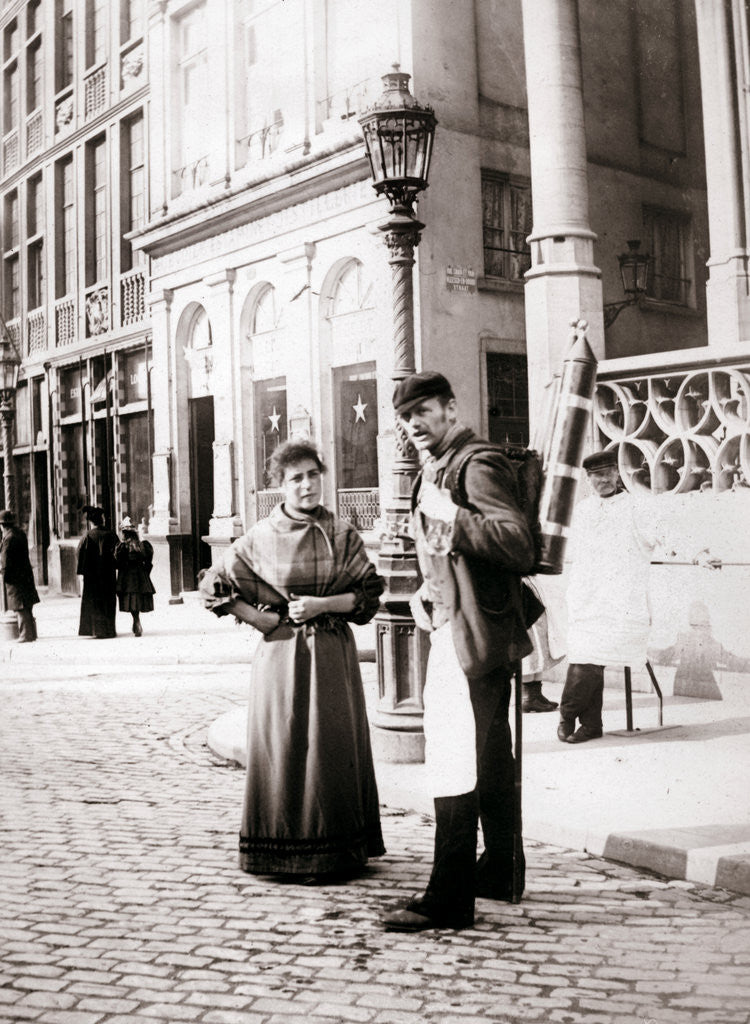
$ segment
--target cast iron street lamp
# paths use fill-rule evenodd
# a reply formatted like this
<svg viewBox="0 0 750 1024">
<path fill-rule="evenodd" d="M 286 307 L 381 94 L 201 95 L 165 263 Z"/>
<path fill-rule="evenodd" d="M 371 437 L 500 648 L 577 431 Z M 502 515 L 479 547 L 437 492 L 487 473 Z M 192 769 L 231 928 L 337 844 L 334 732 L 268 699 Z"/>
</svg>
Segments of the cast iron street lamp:
<svg viewBox="0 0 750 1024">
<path fill-rule="evenodd" d="M 417 585 L 418 575 L 415 548 L 407 530 L 411 489 L 418 467 L 416 452 L 397 423 L 390 502 L 382 509 L 385 529 L 379 550 L 378 567 L 386 582 L 382 609 L 376 618 L 379 701 L 373 723 L 381 758 L 394 761 L 419 761 L 423 760 L 422 694 L 426 656 L 426 637 L 416 629 L 407 604 Z M 375 192 L 388 198 L 391 214 L 379 227 L 389 251 L 392 270 L 394 342 L 393 382 L 398 382 L 415 371 L 413 283 L 414 248 L 418 245 L 424 225 L 414 216 L 414 203 L 419 193 L 427 188 L 436 119 L 432 109 L 417 102 L 408 90 L 409 77 L 396 66 L 382 78 L 385 91 L 360 119 Z"/>
<path fill-rule="evenodd" d="M 628 252 L 620 254 L 618 260 L 624 293 L 628 296 L 624 301 L 605 304 L 603 308 L 604 312 L 604 327 L 608 328 L 614 322 L 621 311 L 628 306 L 639 303 L 648 290 L 653 264 L 653 257 L 648 254 L 640 252 L 640 240 L 628 240 Z"/>
<path fill-rule="evenodd" d="M 15 410 L 15 402 L 20 364 L 20 357 L 3 321 L 0 317 L 0 444 L 3 460 L 4 507 L 15 512 L 15 486 L 12 450 L 12 426 Z M 4 579 L 0 587 L 0 621 L 2 625 L 2 633 L 6 639 L 16 639 L 18 634 L 15 614 L 7 612 Z"/>
</svg>

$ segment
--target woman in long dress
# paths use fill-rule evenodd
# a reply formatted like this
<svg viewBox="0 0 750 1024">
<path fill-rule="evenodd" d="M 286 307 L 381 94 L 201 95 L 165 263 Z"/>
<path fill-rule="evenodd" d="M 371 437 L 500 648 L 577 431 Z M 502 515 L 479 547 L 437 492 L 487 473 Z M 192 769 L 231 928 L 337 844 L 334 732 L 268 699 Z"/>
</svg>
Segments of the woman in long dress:
<svg viewBox="0 0 750 1024">
<path fill-rule="evenodd" d="M 79 543 L 77 551 L 77 574 L 83 576 L 83 582 L 79 626 L 79 635 L 97 638 L 112 638 L 116 636 L 115 620 L 116 616 L 116 569 L 114 552 L 119 540 L 117 534 L 105 526 L 104 510 L 94 506 L 85 506 L 83 510 L 90 525 L 90 529 Z"/>
<path fill-rule="evenodd" d="M 368 558 L 358 532 L 321 506 L 323 464 L 313 444 L 291 441 L 276 449 L 270 469 L 284 496 L 283 503 L 230 547 L 220 572 L 210 571 L 201 583 L 206 605 L 219 614 L 229 612 L 261 629 L 265 634 L 254 655 L 249 698 L 247 772 L 240 837 L 240 868 L 252 874 L 287 874 L 305 876 L 310 880 L 356 874 L 370 857 L 384 854 L 377 793 L 364 697 L 355 643 L 348 622 L 363 624 L 373 619 L 384 585 Z"/>
</svg>

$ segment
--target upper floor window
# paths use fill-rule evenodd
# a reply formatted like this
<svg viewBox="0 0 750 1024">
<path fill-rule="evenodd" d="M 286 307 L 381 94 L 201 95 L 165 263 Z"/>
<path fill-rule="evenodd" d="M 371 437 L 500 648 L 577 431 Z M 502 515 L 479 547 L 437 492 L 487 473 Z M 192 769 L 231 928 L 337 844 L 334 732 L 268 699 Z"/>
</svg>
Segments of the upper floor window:
<svg viewBox="0 0 750 1024">
<path fill-rule="evenodd" d="M 322 130 L 327 120 L 336 125 L 353 118 L 380 95 L 382 88 L 381 76 L 390 69 L 401 48 L 400 28 L 403 22 L 400 0 L 379 0 L 378 4 L 370 0 L 323 0 L 320 5 L 319 35 L 314 42 L 321 53 L 320 65 L 316 72 L 316 130 Z M 352 26 L 356 26 L 356 45 L 352 45 Z"/>
<path fill-rule="evenodd" d="M 27 189 L 27 233 L 30 238 L 44 230 L 44 210 L 42 177 L 41 173 L 29 179 Z"/>
<path fill-rule="evenodd" d="M 647 294 L 650 298 L 683 305 L 689 305 L 692 292 L 692 283 L 688 244 L 690 229 L 690 219 L 682 214 L 657 208 L 643 207 L 644 247 L 653 257 L 653 271 L 651 275 Z"/>
<path fill-rule="evenodd" d="M 19 76 L 18 63 L 15 61 L 4 70 L 3 109 L 3 133 L 6 134 L 18 128 L 19 108 Z"/>
<path fill-rule="evenodd" d="M 237 117 L 238 163 L 261 160 L 277 151 L 296 116 L 304 91 L 301 74 L 304 63 L 304 46 L 302 5 L 296 0 L 280 3 L 270 0 L 245 0 L 239 7 L 238 56 L 244 70 L 238 98 Z"/>
<path fill-rule="evenodd" d="M 56 0 L 55 49 L 55 87 L 58 92 L 72 84 L 73 76 L 74 41 L 72 0 Z"/>
<path fill-rule="evenodd" d="M 121 150 L 122 156 L 121 184 L 122 206 L 121 215 L 123 234 L 137 230 L 144 225 L 146 217 L 146 187 L 144 141 L 144 120 L 141 112 L 123 123 L 122 130 Z M 133 253 L 130 242 L 123 239 L 121 255 L 121 266 L 124 271 L 132 269 L 134 265 L 145 262 L 145 255 L 141 252 Z"/>
<path fill-rule="evenodd" d="M 15 18 L 8 23 L 4 30 L 3 37 L 3 61 L 6 62 L 17 55 L 19 46 L 19 34 L 17 21 Z"/>
<path fill-rule="evenodd" d="M 55 261 L 56 273 L 56 294 L 58 298 L 65 296 L 73 292 L 75 287 L 76 257 L 77 250 L 76 243 L 74 173 L 72 155 L 58 162 L 56 169 L 56 247 L 57 257 Z"/>
<path fill-rule="evenodd" d="M 42 61 L 41 40 L 38 40 L 27 48 L 26 71 L 26 111 L 29 115 L 41 105 L 42 97 Z"/>
<path fill-rule="evenodd" d="M 177 119 L 178 131 L 178 149 L 175 155 L 175 194 L 192 189 L 203 183 L 208 161 L 206 134 L 209 117 L 207 61 L 207 42 L 204 6 L 200 5 L 191 9 L 179 19 L 176 25 L 179 110 Z"/>
<path fill-rule="evenodd" d="M 120 41 L 122 45 L 143 35 L 143 0 L 120 0 Z"/>
<path fill-rule="evenodd" d="M 33 36 L 41 27 L 41 19 L 40 14 L 41 0 L 32 0 L 27 4 L 26 15 L 27 38 Z"/>
<path fill-rule="evenodd" d="M 531 204 L 531 192 L 528 184 L 495 172 L 482 170 L 482 181 L 484 276 L 500 278 L 510 281 L 521 281 L 531 262 L 529 246 L 526 239 L 531 230 L 532 219 Z"/>
<path fill-rule="evenodd" d="M 44 228 L 43 179 L 41 173 L 29 179 L 27 187 L 26 217 L 27 223 L 27 257 L 28 309 L 36 309 L 44 304 L 44 245 L 42 232 Z"/>
<path fill-rule="evenodd" d="M 86 284 L 90 285 L 103 281 L 107 276 L 107 192 L 106 139 L 102 136 L 87 145 L 86 178 L 87 193 L 86 224 Z"/>
<path fill-rule="evenodd" d="M 107 51 L 106 41 L 107 21 L 107 0 L 87 0 L 86 5 L 86 66 L 90 67 L 101 63 L 106 59 Z"/>
<path fill-rule="evenodd" d="M 15 190 L 6 196 L 4 206 L 4 227 L 3 248 L 6 252 L 17 248 L 19 244 L 19 218 L 18 194 Z"/>
</svg>

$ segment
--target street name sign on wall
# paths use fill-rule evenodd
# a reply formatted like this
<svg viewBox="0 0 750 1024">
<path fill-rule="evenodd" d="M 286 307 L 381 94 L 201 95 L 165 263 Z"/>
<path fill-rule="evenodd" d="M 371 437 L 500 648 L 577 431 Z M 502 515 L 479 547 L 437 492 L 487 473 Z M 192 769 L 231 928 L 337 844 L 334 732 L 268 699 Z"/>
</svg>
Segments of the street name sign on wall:
<svg viewBox="0 0 750 1024">
<path fill-rule="evenodd" d="M 474 269 L 469 267 L 450 265 L 446 267 L 446 286 L 448 291 L 456 291 L 470 293 L 476 291 L 476 275 Z"/>
</svg>

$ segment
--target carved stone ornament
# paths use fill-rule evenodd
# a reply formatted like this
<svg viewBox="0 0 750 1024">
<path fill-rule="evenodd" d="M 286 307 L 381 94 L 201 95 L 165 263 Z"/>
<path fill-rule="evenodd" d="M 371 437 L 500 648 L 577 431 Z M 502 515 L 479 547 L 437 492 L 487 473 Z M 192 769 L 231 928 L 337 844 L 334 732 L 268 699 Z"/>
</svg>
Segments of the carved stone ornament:
<svg viewBox="0 0 750 1024">
<path fill-rule="evenodd" d="M 71 96 L 60 101 L 57 105 L 55 119 L 57 131 L 60 131 L 72 122 L 73 118 L 73 97 Z"/>
<path fill-rule="evenodd" d="M 98 335 L 105 332 L 109 329 L 109 307 L 107 289 L 99 289 L 86 297 L 86 314 L 88 325 L 90 335 Z"/>
<path fill-rule="evenodd" d="M 140 45 L 122 57 L 121 70 L 121 74 L 123 85 L 127 84 L 140 76 L 144 65 L 144 53 L 142 45 Z"/>
<path fill-rule="evenodd" d="M 383 234 L 384 241 L 391 254 L 389 262 L 404 261 L 412 263 L 414 259 L 414 250 L 418 245 L 421 238 L 421 232 L 416 228 L 388 231 Z"/>
</svg>

